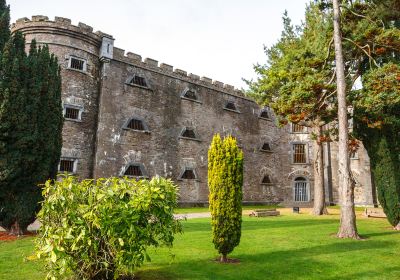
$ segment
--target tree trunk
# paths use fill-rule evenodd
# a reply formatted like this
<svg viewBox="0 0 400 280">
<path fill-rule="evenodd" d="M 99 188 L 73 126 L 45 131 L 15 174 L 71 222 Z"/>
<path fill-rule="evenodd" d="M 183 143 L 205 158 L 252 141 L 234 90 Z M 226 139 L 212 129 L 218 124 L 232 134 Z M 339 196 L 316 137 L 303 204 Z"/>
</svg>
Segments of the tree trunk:
<svg viewBox="0 0 400 280">
<path fill-rule="evenodd" d="M 400 230 L 400 222 L 392 229 L 396 230 Z"/>
<path fill-rule="evenodd" d="M 226 254 L 222 254 L 220 260 L 220 261 L 225 263 L 226 261 L 227 263 L 227 255 Z"/>
<path fill-rule="evenodd" d="M 19 223 L 17 219 L 11 226 L 8 232 L 10 236 L 11 235 L 20 236 L 24 234 L 24 231 L 26 231 L 26 229 L 23 229 L 21 228 Z"/>
<path fill-rule="evenodd" d="M 324 175 L 323 156 L 323 146 L 321 141 L 319 141 L 322 134 L 322 127 L 318 124 L 314 127 L 314 132 L 317 136 L 317 140 L 314 143 L 314 206 L 312 212 L 313 215 L 321 215 L 328 214 L 325 201 Z"/>
<path fill-rule="evenodd" d="M 346 86 L 344 70 L 344 63 L 342 47 L 342 42 L 340 24 L 340 15 L 339 0 L 333 0 L 334 28 L 335 61 L 336 65 L 337 88 L 338 104 L 339 145 L 339 151 L 338 158 L 339 168 L 338 172 L 339 180 L 339 197 L 341 209 L 340 220 L 340 227 L 337 236 L 340 238 L 352 238 L 359 239 L 359 237 L 356 226 L 356 219 L 354 207 L 354 184 L 350 174 L 350 166 L 348 148 L 348 123 L 347 116 L 346 93 Z"/>
</svg>

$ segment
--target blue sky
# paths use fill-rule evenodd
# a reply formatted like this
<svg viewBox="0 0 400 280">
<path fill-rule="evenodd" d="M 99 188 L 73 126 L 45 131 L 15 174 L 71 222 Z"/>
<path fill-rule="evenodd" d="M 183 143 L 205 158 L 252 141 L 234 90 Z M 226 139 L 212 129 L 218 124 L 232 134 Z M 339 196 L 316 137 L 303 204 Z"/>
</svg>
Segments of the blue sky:
<svg viewBox="0 0 400 280">
<path fill-rule="evenodd" d="M 111 1 L 97 0 L 34 0 L 7 0 L 11 7 L 11 22 L 22 17 L 29 17 L 33 15 L 45 15 L 52 19 L 56 16 L 69 17 L 76 26 L 80 22 L 88 24 L 94 28 L 113 35 L 115 39 L 115 46 L 139 54 L 144 58 L 149 57 L 195 74 L 209 77 L 240 88 L 246 86 L 240 79 L 254 77 L 252 65 L 258 62 L 263 64 L 266 58 L 263 49 L 263 45 L 270 46 L 278 39 L 282 29 L 282 14 L 286 8 L 294 23 L 299 24 L 304 18 L 305 5 L 309 0 L 170 0 L 115 0 Z"/>
</svg>

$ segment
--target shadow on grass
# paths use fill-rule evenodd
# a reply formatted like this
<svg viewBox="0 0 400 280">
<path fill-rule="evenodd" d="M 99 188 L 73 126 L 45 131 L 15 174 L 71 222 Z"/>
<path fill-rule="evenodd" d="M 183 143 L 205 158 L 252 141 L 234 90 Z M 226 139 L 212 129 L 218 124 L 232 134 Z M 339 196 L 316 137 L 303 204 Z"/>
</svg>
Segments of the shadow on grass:
<svg viewBox="0 0 400 280">
<path fill-rule="evenodd" d="M 236 254 L 232 254 L 232 257 L 237 258 L 242 262 L 239 264 L 220 264 L 212 261 L 213 255 L 208 259 L 186 260 L 179 260 L 172 264 L 146 270 L 139 271 L 138 275 L 140 280 L 157 279 L 163 280 L 176 279 L 222 279 L 226 280 L 241 279 L 325 279 L 357 279 L 370 276 L 371 270 L 361 270 L 356 273 L 346 270 L 347 264 L 342 264 L 343 253 L 349 252 L 357 257 L 356 251 L 360 251 L 361 256 L 369 253 L 364 250 L 370 250 L 382 248 L 395 244 L 395 242 L 370 240 L 366 242 L 355 241 L 351 242 L 337 242 L 329 244 L 303 248 L 287 250 L 278 250 L 262 253 Z M 347 259 L 346 262 L 352 263 L 354 259 Z M 362 268 L 371 269 L 365 266 L 360 266 L 356 269 Z M 387 270 L 382 267 L 382 270 Z"/>
<path fill-rule="evenodd" d="M 249 220 L 244 220 L 242 223 L 242 230 L 257 230 L 265 228 L 271 229 L 282 228 L 304 227 L 311 226 L 316 226 L 336 224 L 339 222 L 334 219 L 301 219 L 285 220 L 281 220 L 276 217 L 272 217 L 274 218 L 257 219 L 253 221 Z M 190 220 L 189 222 L 183 222 L 184 228 L 184 232 L 211 231 L 211 225 L 207 223 L 201 222 L 194 222 L 194 220 Z"/>
</svg>

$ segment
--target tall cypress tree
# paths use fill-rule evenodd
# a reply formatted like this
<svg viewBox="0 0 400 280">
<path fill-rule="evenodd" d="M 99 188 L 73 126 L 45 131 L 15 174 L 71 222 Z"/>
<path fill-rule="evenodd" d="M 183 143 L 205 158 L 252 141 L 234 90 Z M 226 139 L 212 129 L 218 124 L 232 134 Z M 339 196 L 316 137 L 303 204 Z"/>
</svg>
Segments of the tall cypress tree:
<svg viewBox="0 0 400 280">
<path fill-rule="evenodd" d="M 229 136 L 222 141 L 218 134 L 214 136 L 208 152 L 208 183 L 210 192 L 209 197 L 210 210 L 212 218 L 212 226 L 213 242 L 215 247 L 221 255 L 221 262 L 227 262 L 227 254 L 231 253 L 236 246 L 240 244 L 241 233 L 242 211 L 242 196 L 243 174 L 243 153 L 238 147 L 234 138 Z"/>
<path fill-rule="evenodd" d="M 21 33 L 17 32 L 8 39 L 0 53 L 0 192 L 0 225 L 13 234 L 22 234 L 30 223 L 34 221 L 36 212 L 40 209 L 38 203 L 41 199 L 41 190 L 37 185 L 55 177 L 61 150 L 62 111 L 61 104 L 61 79 L 57 59 L 50 54 L 47 46 L 37 48 L 35 40 L 31 44 L 29 55 L 25 54 L 25 39 Z M 0 2 L 0 26 L 5 30 L 0 30 L 0 45 L 9 32 L 9 25 L 1 20 L 7 17 L 8 8 L 4 2 Z"/>
</svg>

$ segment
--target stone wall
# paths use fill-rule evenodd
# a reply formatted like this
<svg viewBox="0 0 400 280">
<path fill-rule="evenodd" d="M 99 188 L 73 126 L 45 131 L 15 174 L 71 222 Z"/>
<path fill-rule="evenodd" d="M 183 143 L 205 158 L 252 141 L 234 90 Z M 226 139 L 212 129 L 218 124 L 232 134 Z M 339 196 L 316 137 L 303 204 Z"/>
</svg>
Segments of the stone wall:
<svg viewBox="0 0 400 280">
<path fill-rule="evenodd" d="M 196 75 L 150 58 L 143 59 L 138 55 L 113 46 L 114 37 L 100 31 L 94 32 L 90 26 L 80 23 L 74 27 L 69 19 L 58 17 L 53 21 L 44 16 L 34 16 L 31 20 L 24 17 L 11 26 L 13 31 L 19 30 L 25 34 L 28 45 L 34 37 L 39 45 L 46 44 L 59 59 L 62 76 L 63 104 L 79 108 L 82 112 L 82 120 L 66 120 L 63 129 L 63 157 L 77 159 L 76 175 L 82 178 L 95 178 L 122 175 L 130 163 L 140 164 L 146 178 L 158 175 L 170 178 L 180 185 L 180 203 L 206 203 L 208 199 L 207 174 L 207 151 L 214 134 L 233 135 L 244 152 L 244 201 L 248 203 L 282 203 L 286 205 L 311 206 L 313 201 L 312 143 L 308 132 L 291 133 L 290 126 L 278 128 L 271 110 L 268 118 L 259 118 L 263 109 L 232 86 L 209 78 Z M 367 177 L 369 170 L 367 158 L 361 153 L 359 160 L 351 165 L 359 172 L 359 187 L 356 191 L 356 202 L 370 205 L 372 187 Z M 331 188 L 326 190 L 328 202 L 337 202 L 337 184 L 335 173 L 337 169 L 335 146 L 331 144 L 332 159 L 324 164 L 332 166 Z M 308 202 L 294 202 L 294 180 L 301 176 L 307 180 Z M 293 143 L 306 143 L 307 162 L 303 164 L 293 164 Z M 87 62 L 85 71 L 72 70 L 69 64 L 71 55 Z M 127 129 L 127 124 L 132 117 L 143 121 L 146 129 L 142 131 Z M 194 129 L 196 140 L 180 137 L 185 128 Z M 193 169 L 197 179 L 180 179 L 185 169 Z M 129 82 L 135 75 L 144 78 L 147 86 L 134 85 Z M 182 97 L 187 90 L 193 91 L 197 97 L 195 101 Z M 235 103 L 236 110 L 226 110 L 227 102 Z M 271 151 L 260 150 L 264 143 L 269 143 Z M 265 176 L 269 176 L 269 183 L 262 182 Z"/>
</svg>

